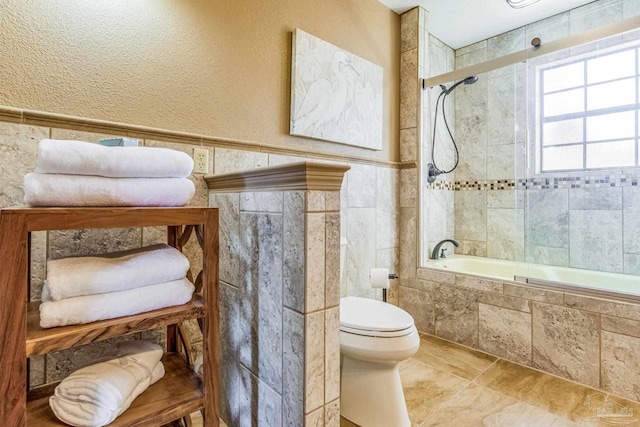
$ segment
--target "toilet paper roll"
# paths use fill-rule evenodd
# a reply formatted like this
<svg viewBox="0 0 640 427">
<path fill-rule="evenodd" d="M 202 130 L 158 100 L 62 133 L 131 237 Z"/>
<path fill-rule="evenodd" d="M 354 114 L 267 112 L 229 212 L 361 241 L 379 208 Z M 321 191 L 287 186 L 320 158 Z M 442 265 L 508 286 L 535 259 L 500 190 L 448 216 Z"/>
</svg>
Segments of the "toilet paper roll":
<svg viewBox="0 0 640 427">
<path fill-rule="evenodd" d="M 370 275 L 370 283 L 372 288 L 376 288 L 389 289 L 389 272 L 387 268 L 372 268 Z"/>
</svg>

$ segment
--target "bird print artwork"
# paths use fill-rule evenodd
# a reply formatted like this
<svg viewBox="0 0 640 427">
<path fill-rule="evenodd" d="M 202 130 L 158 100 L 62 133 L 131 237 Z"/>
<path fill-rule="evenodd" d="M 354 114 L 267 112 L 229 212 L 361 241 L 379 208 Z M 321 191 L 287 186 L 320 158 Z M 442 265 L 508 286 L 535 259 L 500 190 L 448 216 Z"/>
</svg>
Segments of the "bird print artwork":
<svg viewBox="0 0 640 427">
<path fill-rule="evenodd" d="M 382 68 L 326 42 L 297 28 L 294 34 L 292 68 L 292 93 L 290 134 L 326 140 L 380 150 L 382 145 Z"/>
</svg>

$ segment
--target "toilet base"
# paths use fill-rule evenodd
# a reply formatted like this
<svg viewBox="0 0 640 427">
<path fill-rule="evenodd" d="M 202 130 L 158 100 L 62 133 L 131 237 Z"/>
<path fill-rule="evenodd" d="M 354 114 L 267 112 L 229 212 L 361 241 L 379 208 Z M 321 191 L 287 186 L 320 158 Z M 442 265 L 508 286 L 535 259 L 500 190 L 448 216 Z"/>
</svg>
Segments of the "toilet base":
<svg viewBox="0 0 640 427">
<path fill-rule="evenodd" d="M 362 427 L 410 427 L 411 423 L 408 414 L 397 363 L 393 362 L 387 363 L 375 363 L 358 360 L 342 355 L 341 366 L 341 397 L 340 408 L 341 416 Z"/>
</svg>

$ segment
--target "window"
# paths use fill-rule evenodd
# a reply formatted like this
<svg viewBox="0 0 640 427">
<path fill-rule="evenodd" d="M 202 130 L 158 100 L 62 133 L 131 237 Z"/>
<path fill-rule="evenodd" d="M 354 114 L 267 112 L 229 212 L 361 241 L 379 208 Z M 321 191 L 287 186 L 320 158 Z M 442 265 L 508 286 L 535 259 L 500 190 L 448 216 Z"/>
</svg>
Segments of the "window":
<svg viewBox="0 0 640 427">
<path fill-rule="evenodd" d="M 538 166 L 538 172 L 573 171 L 591 169 L 608 169 L 638 166 L 638 134 L 640 103 L 639 69 L 640 65 L 640 43 L 633 44 L 591 53 L 578 58 L 542 65 L 537 68 Z"/>
</svg>

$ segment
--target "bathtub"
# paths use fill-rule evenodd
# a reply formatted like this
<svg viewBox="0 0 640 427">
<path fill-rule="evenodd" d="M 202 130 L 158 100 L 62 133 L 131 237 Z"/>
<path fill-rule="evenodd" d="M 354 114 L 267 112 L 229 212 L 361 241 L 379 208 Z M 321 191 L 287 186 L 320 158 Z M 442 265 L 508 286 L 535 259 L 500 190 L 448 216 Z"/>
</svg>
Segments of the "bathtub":
<svg viewBox="0 0 640 427">
<path fill-rule="evenodd" d="M 563 291 L 567 290 L 586 295 L 611 298 L 627 301 L 640 302 L 640 277 L 626 274 L 612 273 L 573 268 L 549 266 L 545 265 L 461 255 L 453 255 L 444 259 L 428 261 L 426 268 L 504 281 L 513 281 L 550 289 Z"/>
</svg>

